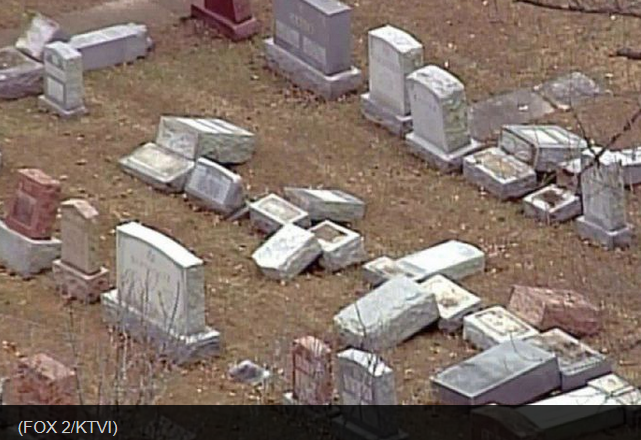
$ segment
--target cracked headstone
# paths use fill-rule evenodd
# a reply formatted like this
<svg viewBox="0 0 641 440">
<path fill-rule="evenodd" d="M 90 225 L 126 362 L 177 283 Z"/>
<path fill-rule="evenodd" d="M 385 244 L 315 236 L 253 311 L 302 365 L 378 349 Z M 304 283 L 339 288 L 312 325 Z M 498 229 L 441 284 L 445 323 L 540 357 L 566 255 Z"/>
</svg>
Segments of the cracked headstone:
<svg viewBox="0 0 641 440">
<path fill-rule="evenodd" d="M 198 204 L 221 214 L 229 215 L 235 212 L 245 204 L 245 193 L 241 176 L 238 175 L 216 163 L 208 159 L 200 157 L 197 162 L 189 178 L 185 187 L 185 191 L 188 196 Z"/>
<path fill-rule="evenodd" d="M 463 318 L 463 338 L 479 349 L 485 350 L 491 347 L 502 343 L 524 339 L 539 334 L 537 330 L 520 318 L 507 310 L 501 306 L 494 306 L 471 314 Z"/>
<path fill-rule="evenodd" d="M 552 184 L 530 194 L 523 198 L 524 215 L 536 219 L 547 224 L 565 222 L 573 219 L 582 214 L 582 207 L 580 198 L 573 191 L 566 189 L 554 184 Z"/>
<path fill-rule="evenodd" d="M 70 118 L 86 114 L 87 110 L 84 104 L 84 89 L 82 55 L 67 43 L 56 42 L 46 46 L 44 50 L 44 94 L 39 97 L 39 104 L 42 108 L 53 111 L 64 118 Z"/>
<path fill-rule="evenodd" d="M 463 325 L 463 318 L 467 315 L 475 312 L 479 310 L 481 306 L 481 299 L 457 284 L 442 275 L 436 275 L 419 284 L 421 288 L 435 295 L 439 313 L 438 328 L 446 332 L 451 333 L 460 329 Z"/>
<path fill-rule="evenodd" d="M 365 213 L 365 203 L 356 197 L 343 191 L 326 189 L 313 189 L 289 187 L 284 187 L 284 197 L 307 212 L 312 221 L 330 220 L 336 222 L 352 222 L 363 219 Z"/>
<path fill-rule="evenodd" d="M 270 234 L 276 231 L 286 224 L 294 224 L 305 228 L 310 226 L 310 219 L 307 212 L 295 205 L 274 194 L 270 194 L 250 204 L 249 208 L 250 214 L 250 220 L 253 227 L 268 234 Z"/>
<path fill-rule="evenodd" d="M 319 261 L 321 266 L 327 270 L 333 272 L 340 270 L 354 264 L 360 263 L 366 259 L 367 255 L 365 250 L 363 237 L 358 233 L 330 221 L 324 221 L 309 230 L 310 232 L 314 233 L 317 238 L 322 250 L 322 254 Z"/>
</svg>

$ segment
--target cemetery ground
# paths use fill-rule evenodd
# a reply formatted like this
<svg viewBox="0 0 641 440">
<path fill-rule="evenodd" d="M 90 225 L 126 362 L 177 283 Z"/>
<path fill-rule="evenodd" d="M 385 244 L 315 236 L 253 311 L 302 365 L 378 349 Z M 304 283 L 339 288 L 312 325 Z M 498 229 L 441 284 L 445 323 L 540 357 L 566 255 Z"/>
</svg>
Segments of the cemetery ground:
<svg viewBox="0 0 641 440">
<path fill-rule="evenodd" d="M 205 260 L 208 323 L 221 332 L 224 346 L 220 357 L 186 370 L 175 369 L 161 378 L 158 403 L 221 403 L 280 402 L 283 380 L 265 395 L 225 378 L 229 364 L 249 358 L 277 370 L 284 368 L 292 339 L 310 333 L 332 342 L 332 316 L 367 291 L 357 267 L 332 276 L 317 269 L 283 286 L 262 276 L 249 257 L 264 239 L 245 221 L 227 222 L 184 201 L 182 196 L 167 196 L 122 173 L 116 160 L 153 137 L 161 114 L 217 116 L 255 132 L 260 143 L 251 161 L 236 168 L 254 197 L 289 186 L 321 186 L 346 190 L 367 201 L 367 216 L 353 227 L 364 234 L 370 258 L 386 254 L 394 258 L 454 238 L 480 246 L 488 255 L 487 273 L 468 278 L 462 284 L 482 298 L 485 304 L 506 304 L 512 284 L 573 288 L 604 308 L 604 331 L 585 341 L 616 359 L 615 369 L 638 386 L 641 382 L 641 298 L 639 291 L 641 252 L 638 242 L 629 250 L 609 252 L 580 241 L 572 223 L 548 228 L 522 216 L 520 203 L 502 203 L 465 182 L 462 176 L 442 176 L 408 153 L 402 141 L 369 123 L 360 115 L 358 94 L 330 104 L 316 100 L 265 69 L 261 37 L 237 45 L 209 34 L 189 20 L 169 26 L 148 23 L 157 48 L 149 58 L 130 66 L 88 73 L 85 77 L 89 115 L 71 122 L 37 112 L 36 97 L 0 103 L 0 141 L 5 161 L 0 177 L 0 197 L 5 203 L 13 191 L 18 168 L 37 167 L 62 181 L 64 198 L 85 197 L 100 210 L 103 260 L 114 275 L 115 225 L 135 219 L 175 238 Z M 366 71 L 366 30 L 388 23 L 407 30 L 424 43 L 426 62 L 445 66 L 464 81 L 470 102 L 520 87 L 528 86 L 577 69 L 603 81 L 615 94 L 580 106 L 575 112 L 590 136 L 605 144 L 641 106 L 637 100 L 641 63 L 609 56 L 619 47 L 633 45 L 641 36 L 638 19 L 551 11 L 509 1 L 419 0 L 345 2 L 354 8 L 353 25 L 355 64 Z M 25 282 L 3 270 L 0 274 L 0 339 L 6 342 L 0 356 L 0 377 L 8 373 L 17 352 L 31 354 L 45 350 L 71 365 L 77 360 L 82 381 L 91 396 L 97 394 L 98 378 L 114 360 L 99 306 L 65 305 L 57 294 L 49 272 Z M 429 375 L 472 354 L 462 339 L 431 330 L 382 355 L 395 372 L 400 402 L 431 403 Z M 270 35 L 270 0 L 253 0 L 254 11 L 263 25 L 261 36 Z M 641 199 L 637 189 L 628 192 L 630 223 L 641 229 Z M 55 17 L 67 11 L 69 2 L 33 2 L 28 5 Z M 580 134 L 573 113 L 556 113 L 539 122 L 559 123 Z M 618 138 L 617 147 L 640 145 L 641 123 Z M 0 22 L 18 26 L 19 9 L 0 9 Z M 72 3 L 89 7 L 98 1 L 84 0 Z"/>
</svg>

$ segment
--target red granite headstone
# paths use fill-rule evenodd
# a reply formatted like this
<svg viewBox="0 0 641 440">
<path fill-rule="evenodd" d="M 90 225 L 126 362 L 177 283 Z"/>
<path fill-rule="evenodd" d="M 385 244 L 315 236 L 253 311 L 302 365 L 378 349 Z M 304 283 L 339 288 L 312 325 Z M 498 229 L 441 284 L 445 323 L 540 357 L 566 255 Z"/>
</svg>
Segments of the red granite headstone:
<svg viewBox="0 0 641 440">
<path fill-rule="evenodd" d="M 252 16 L 250 0 L 195 0 L 191 7 L 192 16 L 204 21 L 209 26 L 215 28 L 233 41 L 237 41 L 251 37 L 258 32 L 259 28 L 258 21 Z"/>
<path fill-rule="evenodd" d="M 299 404 L 308 405 L 326 405 L 331 403 L 333 390 L 332 381 L 331 356 L 332 352 L 328 345 L 313 336 L 305 336 L 294 341 L 292 351 L 292 371 L 293 397 Z"/>
<path fill-rule="evenodd" d="M 60 182 L 52 178 L 39 169 L 23 169 L 18 171 L 18 185 L 14 198 L 10 201 L 5 222 L 8 227 L 32 239 L 47 239 L 51 237 L 60 199 L 61 188 Z"/>
</svg>

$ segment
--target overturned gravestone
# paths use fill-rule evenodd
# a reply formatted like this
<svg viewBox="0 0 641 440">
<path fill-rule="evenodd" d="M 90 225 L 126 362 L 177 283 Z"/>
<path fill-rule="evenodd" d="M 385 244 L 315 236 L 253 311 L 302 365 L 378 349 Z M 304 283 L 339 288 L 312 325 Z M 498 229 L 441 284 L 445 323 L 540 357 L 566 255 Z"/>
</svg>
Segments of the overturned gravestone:
<svg viewBox="0 0 641 440">
<path fill-rule="evenodd" d="M 60 25 L 53 20 L 38 13 L 36 13 L 29 26 L 16 42 L 15 48 L 23 53 L 36 60 L 42 61 L 45 46 L 51 43 L 59 41 L 69 41 L 69 35 L 61 29 Z"/>
<path fill-rule="evenodd" d="M 334 324 L 341 341 L 347 345 L 375 351 L 392 348 L 438 320 L 439 314 L 434 294 L 423 289 L 418 284 L 403 276 L 399 276 L 388 281 L 343 309 L 334 318 Z"/>
<path fill-rule="evenodd" d="M 446 332 L 455 332 L 463 326 L 463 318 L 467 315 L 475 312 L 479 310 L 481 306 L 481 299 L 475 295 L 448 279 L 442 275 L 436 275 L 419 284 L 421 288 L 430 293 L 434 293 L 439 313 L 438 328 Z"/>
<path fill-rule="evenodd" d="M 631 408 L 630 411 L 639 411 L 638 406 L 641 405 L 641 391 L 629 382 L 620 376 L 613 373 L 592 380 L 588 382 L 588 387 L 601 392 L 615 399 L 619 404 L 628 405 L 636 405 L 637 409 Z M 633 414 L 626 414 L 626 417 L 631 415 Z"/>
<path fill-rule="evenodd" d="M 580 198 L 574 192 L 552 184 L 530 194 L 523 198 L 524 214 L 528 217 L 534 218 L 547 224 L 563 222 L 570 220 L 582 214 L 582 207 Z"/>
<path fill-rule="evenodd" d="M 490 148 L 465 157 L 463 161 L 463 173 L 466 180 L 486 190 L 503 201 L 518 198 L 533 191 L 537 186 L 537 177 L 534 169 L 498 148 Z"/>
<path fill-rule="evenodd" d="M 365 214 L 365 203 L 356 197 L 343 191 L 337 190 L 284 187 L 284 196 L 293 203 L 308 212 L 310 220 L 315 221 L 330 220 L 336 222 L 352 222 L 362 219 Z"/>
<path fill-rule="evenodd" d="M 485 350 L 491 347 L 506 342 L 515 341 L 539 334 L 537 330 L 515 315 L 511 313 L 501 306 L 494 306 L 474 313 L 464 317 L 463 332 L 463 338 L 480 349 Z"/>
<path fill-rule="evenodd" d="M 68 42 L 72 47 L 82 54 L 83 67 L 85 71 L 105 68 L 136 61 L 137 59 L 146 57 L 153 44 L 148 34 L 147 26 L 140 24 L 129 23 L 116 25 L 73 36 Z"/>
<path fill-rule="evenodd" d="M 492 403 L 503 405 L 520 405 L 531 401 L 560 387 L 560 375 L 555 355 L 521 340 L 513 340 L 494 346 L 479 354 L 448 368 L 432 378 L 432 385 L 438 392 L 440 402 L 444 404 L 461 405 L 482 405 Z"/>
<path fill-rule="evenodd" d="M 351 7 L 335 0 L 274 0 L 273 9 L 275 24 L 275 36 L 265 41 L 267 63 L 268 67 L 284 76 L 301 88 L 310 90 L 328 100 L 333 100 L 358 88 L 362 81 L 361 71 L 351 65 Z"/>
<path fill-rule="evenodd" d="M 368 32 L 369 68 L 369 92 L 361 95 L 361 111 L 366 118 L 381 125 L 394 134 L 403 137 L 412 129 L 412 119 L 409 98 L 406 81 L 408 75 L 423 65 L 423 45 L 406 32 L 392 26 L 387 25 Z"/>
<path fill-rule="evenodd" d="M 228 215 L 233 213 L 245 205 L 244 199 L 245 193 L 241 177 L 229 170 L 208 159 L 200 157 L 197 162 L 190 176 L 185 188 L 186 194 L 197 203 L 220 214 Z"/>
<path fill-rule="evenodd" d="M 592 79 L 580 72 L 574 72 L 545 82 L 534 87 L 534 91 L 538 93 L 558 110 L 568 110 L 584 101 L 603 95 L 606 91 Z"/>
<path fill-rule="evenodd" d="M 589 380 L 611 373 L 611 365 L 609 360 L 603 355 L 559 329 L 553 329 L 543 333 L 526 339 L 525 341 L 537 347 L 554 354 L 557 358 L 561 376 L 561 391 L 568 391 L 585 386 Z"/>
<path fill-rule="evenodd" d="M 218 353 L 220 349 L 220 333 L 205 324 L 204 262 L 181 245 L 165 235 L 137 223 L 132 222 L 116 227 L 117 288 L 101 296 L 103 320 L 111 326 L 156 347 L 160 355 L 166 356 L 177 364 L 184 364 L 208 358 Z"/>
<path fill-rule="evenodd" d="M 405 263 L 399 260 L 394 260 L 386 256 L 381 256 L 364 264 L 362 268 L 364 280 L 368 283 L 375 287 L 397 276 L 402 275 L 414 281 L 419 282 L 423 281 L 428 275 L 425 270 L 408 263 Z"/>
<path fill-rule="evenodd" d="M 425 275 L 422 281 L 433 275 L 441 274 L 452 280 L 456 281 L 478 273 L 482 273 L 485 268 L 485 253 L 473 245 L 455 240 L 450 240 L 400 258 L 397 262 L 401 264 L 408 264 L 418 268 L 423 271 Z"/>
<path fill-rule="evenodd" d="M 257 229 L 269 234 L 274 232 L 286 224 L 294 224 L 302 227 L 306 227 L 310 226 L 310 220 L 307 212 L 283 199 L 275 194 L 270 194 L 255 202 L 250 204 L 249 208 L 251 224 Z"/>
<path fill-rule="evenodd" d="M 84 90 L 82 56 L 79 52 L 69 45 L 61 42 L 55 42 L 46 46 L 44 50 L 44 94 L 39 97 L 39 104 L 42 108 L 53 111 L 63 118 L 70 118 L 86 114 L 87 110 L 84 104 Z"/>
<path fill-rule="evenodd" d="M 313 233 L 290 223 L 283 226 L 275 233 L 258 249 L 253 253 L 252 258 L 266 277 L 277 280 L 290 280 L 298 275 L 321 255 L 322 250 L 317 238 Z"/>
<path fill-rule="evenodd" d="M 332 272 L 340 270 L 353 264 L 360 263 L 365 260 L 367 255 L 365 250 L 363 237 L 359 234 L 351 230 L 330 221 L 324 221 L 309 230 L 316 236 L 323 252 L 320 259 L 320 265 L 327 270 Z"/>
<path fill-rule="evenodd" d="M 457 171 L 461 169 L 463 157 L 480 149 L 481 145 L 470 137 L 467 116 L 467 101 L 463 83 L 450 73 L 433 64 L 412 72 L 408 77 L 408 86 L 413 122 L 413 131 L 406 136 L 407 144 L 411 152 L 437 168 L 446 172 Z"/>
<path fill-rule="evenodd" d="M 0 99 L 8 100 L 17 99 L 32 95 L 39 95 L 43 89 L 42 81 L 44 69 L 42 64 L 34 60 L 12 47 L 0 48 Z"/>
<path fill-rule="evenodd" d="M 616 151 L 615 154 L 623 168 L 625 185 L 632 186 L 641 183 L 641 147 L 635 147 Z"/>
</svg>

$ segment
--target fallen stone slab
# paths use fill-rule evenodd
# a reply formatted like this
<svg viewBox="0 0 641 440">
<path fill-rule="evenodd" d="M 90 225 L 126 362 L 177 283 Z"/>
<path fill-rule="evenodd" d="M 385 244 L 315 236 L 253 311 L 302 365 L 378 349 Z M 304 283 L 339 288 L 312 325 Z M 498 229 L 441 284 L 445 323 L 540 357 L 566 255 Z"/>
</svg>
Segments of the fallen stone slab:
<svg viewBox="0 0 641 440">
<path fill-rule="evenodd" d="M 641 147 L 634 147 L 631 148 L 608 152 L 604 155 L 606 161 L 616 161 L 620 162 L 623 168 L 623 176 L 625 185 L 629 186 L 633 186 L 641 183 Z"/>
<path fill-rule="evenodd" d="M 503 201 L 519 198 L 535 190 L 537 186 L 537 177 L 534 169 L 498 148 L 490 148 L 468 156 L 463 159 L 463 174 L 466 180 L 486 190 Z"/>
<path fill-rule="evenodd" d="M 539 334 L 537 330 L 518 317 L 501 306 L 494 306 L 471 314 L 463 318 L 463 338 L 479 349 L 486 350 L 491 347 L 506 342 L 511 342 L 524 339 Z"/>
<path fill-rule="evenodd" d="M 524 215 L 536 219 L 547 224 L 565 222 L 573 219 L 582 214 L 582 207 L 580 198 L 574 192 L 552 184 L 530 194 L 523 198 Z"/>
<path fill-rule="evenodd" d="M 33 239 L 19 233 L 8 227 L 4 221 L 0 221 L 0 263 L 23 278 L 28 279 L 39 273 L 52 267 L 53 261 L 60 257 L 62 244 L 60 240 L 54 238 L 46 239 Z"/>
<path fill-rule="evenodd" d="M 45 46 L 50 43 L 58 41 L 69 41 L 69 36 L 66 32 L 62 30 L 60 25 L 53 20 L 37 12 L 33 18 L 29 26 L 16 42 L 15 48 L 32 58 L 39 61 L 43 61 L 43 54 Z"/>
<path fill-rule="evenodd" d="M 560 374 L 555 355 L 520 340 L 514 340 L 494 346 L 483 352 L 446 369 L 431 379 L 432 384 L 438 393 L 440 402 L 444 404 L 459 405 L 483 405 L 493 403 L 500 405 L 520 405 L 531 401 L 560 387 Z"/>
<path fill-rule="evenodd" d="M 323 252 L 320 259 L 320 265 L 327 270 L 333 272 L 340 270 L 354 264 L 360 263 L 366 259 L 367 255 L 365 250 L 363 237 L 359 234 L 349 229 L 327 220 L 315 226 L 309 230 L 316 236 Z"/>
<path fill-rule="evenodd" d="M 18 99 L 29 96 L 42 94 L 43 90 L 43 82 L 44 68 L 43 64 L 32 59 L 22 53 L 13 47 L 5 47 L 0 49 L 0 99 L 7 100 Z"/>
<path fill-rule="evenodd" d="M 373 351 L 392 348 L 414 335 L 424 328 L 437 321 L 439 317 L 435 296 L 410 279 L 400 276 L 386 282 L 355 302 L 342 309 L 334 318 L 334 324 L 341 341 L 348 346 L 357 347 Z"/>
<path fill-rule="evenodd" d="M 307 212 L 280 197 L 275 194 L 270 194 L 255 202 L 250 204 L 249 208 L 251 224 L 256 228 L 268 234 L 273 233 L 286 224 L 294 224 L 306 228 L 310 226 L 310 220 Z"/>
<path fill-rule="evenodd" d="M 228 372 L 229 375 L 233 380 L 254 386 L 261 385 L 265 385 L 271 377 L 271 373 L 266 369 L 249 360 L 245 360 L 231 367 Z"/>
<path fill-rule="evenodd" d="M 440 330 L 450 333 L 457 331 L 463 326 L 463 318 L 467 315 L 475 312 L 479 310 L 481 306 L 481 299 L 467 290 L 448 279 L 442 275 L 436 275 L 419 284 L 422 288 L 435 296 L 439 312 L 439 317 L 438 326 Z"/>
<path fill-rule="evenodd" d="M 521 286 L 517 285 L 513 288 L 507 309 L 524 320 L 542 331 L 548 330 L 557 327 L 575 336 L 580 337 L 598 334 L 602 327 L 600 310 L 588 301 L 586 297 L 575 291 L 564 289 L 555 289 Z"/>
<path fill-rule="evenodd" d="M 245 204 L 245 193 L 241 176 L 208 159 L 201 157 L 197 162 L 189 178 L 185 187 L 185 191 L 188 196 L 198 204 L 221 214 L 228 215 L 234 213 Z"/>
<path fill-rule="evenodd" d="M 365 214 L 365 203 L 361 200 L 352 195 L 340 190 L 295 188 L 293 187 L 284 187 L 284 196 L 290 201 L 309 213 L 310 220 L 315 221 L 330 220 L 336 222 L 352 222 L 362 219 Z"/>
<path fill-rule="evenodd" d="M 397 260 L 394 260 L 387 256 L 381 256 L 363 265 L 362 269 L 363 273 L 363 277 L 365 281 L 375 287 L 397 276 L 404 276 L 416 282 L 423 281 L 428 275 L 424 270 L 411 264 Z"/>
<path fill-rule="evenodd" d="M 607 90 L 603 88 L 592 79 L 581 72 L 572 72 L 572 73 L 547 81 L 542 84 L 535 86 L 533 89 L 557 109 L 565 111 L 585 101 L 606 94 Z"/>
<path fill-rule="evenodd" d="M 637 407 L 626 409 L 626 421 L 633 417 L 638 420 L 641 402 L 641 391 L 624 378 L 616 374 L 612 373 L 592 380 L 588 382 L 588 387 L 601 392 L 613 398 L 619 403 L 623 405 L 633 405 Z"/>
<path fill-rule="evenodd" d="M 401 264 L 409 264 L 425 272 L 425 276 L 419 281 L 422 281 L 434 275 L 441 274 L 452 280 L 457 281 L 485 270 L 485 253 L 473 245 L 455 240 L 451 240 L 400 258 L 397 262 Z"/>
<path fill-rule="evenodd" d="M 266 277 L 277 280 L 290 280 L 298 275 L 318 258 L 322 253 L 322 249 L 316 237 L 313 233 L 291 223 L 283 226 L 266 241 L 251 257 Z"/>
</svg>

